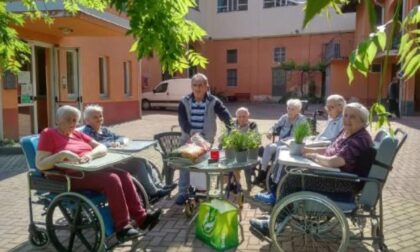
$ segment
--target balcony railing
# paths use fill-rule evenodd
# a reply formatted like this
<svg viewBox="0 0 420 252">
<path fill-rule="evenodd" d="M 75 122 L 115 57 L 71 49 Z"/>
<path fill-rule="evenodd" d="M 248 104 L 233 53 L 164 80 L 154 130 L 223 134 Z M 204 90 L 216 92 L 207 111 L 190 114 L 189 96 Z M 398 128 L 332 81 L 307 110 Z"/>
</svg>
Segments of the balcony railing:
<svg viewBox="0 0 420 252">
<path fill-rule="evenodd" d="M 340 52 L 340 44 L 333 40 L 325 44 L 324 59 L 325 62 L 329 62 L 332 59 L 341 57 Z"/>
</svg>

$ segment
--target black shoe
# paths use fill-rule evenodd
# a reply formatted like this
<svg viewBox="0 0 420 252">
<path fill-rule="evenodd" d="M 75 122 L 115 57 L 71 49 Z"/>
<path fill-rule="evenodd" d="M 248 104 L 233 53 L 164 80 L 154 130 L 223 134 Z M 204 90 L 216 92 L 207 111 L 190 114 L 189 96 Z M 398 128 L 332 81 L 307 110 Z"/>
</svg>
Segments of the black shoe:
<svg viewBox="0 0 420 252">
<path fill-rule="evenodd" d="M 269 223 L 269 219 L 260 219 L 254 218 L 250 220 L 250 230 L 254 232 L 260 236 L 264 236 L 268 237 L 269 235 L 269 226 L 268 228 Z"/>
<path fill-rule="evenodd" d="M 150 231 L 159 221 L 159 218 L 162 212 L 162 211 L 159 207 L 159 209 L 152 211 L 148 211 L 146 217 L 146 218 L 140 226 L 139 224 L 139 228 L 143 230 L 147 229 L 147 227 Z"/>
<path fill-rule="evenodd" d="M 257 185 L 262 184 L 260 183 L 265 183 L 266 178 L 267 174 L 267 172 L 262 170 L 260 170 L 257 177 L 254 181 L 254 184 Z"/>
<path fill-rule="evenodd" d="M 156 193 L 152 195 L 151 194 L 151 198 L 162 198 L 168 195 L 170 195 L 170 194 L 172 190 L 166 189 L 158 189 Z"/>
<path fill-rule="evenodd" d="M 169 190 L 171 191 L 175 189 L 178 185 L 177 183 L 172 183 L 174 184 L 166 185 L 162 188 L 164 189 Z"/>
<path fill-rule="evenodd" d="M 121 242 L 127 241 L 135 238 L 139 236 L 140 235 L 139 231 L 134 228 L 130 225 L 128 225 L 125 227 L 120 231 L 116 233 L 116 235 L 117 239 Z"/>
</svg>

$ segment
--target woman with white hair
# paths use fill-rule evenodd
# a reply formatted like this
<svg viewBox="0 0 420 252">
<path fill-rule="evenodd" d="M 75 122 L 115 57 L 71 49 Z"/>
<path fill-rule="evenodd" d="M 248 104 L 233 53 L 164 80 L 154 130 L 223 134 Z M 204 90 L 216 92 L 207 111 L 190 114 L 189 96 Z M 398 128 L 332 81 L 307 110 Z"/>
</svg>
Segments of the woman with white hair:
<svg viewBox="0 0 420 252">
<path fill-rule="evenodd" d="M 42 171 L 53 169 L 59 170 L 68 175 L 76 175 L 78 178 L 71 178 L 71 190 L 75 191 L 88 190 L 96 191 L 105 195 L 108 201 L 112 217 L 116 231 L 117 238 L 122 241 L 136 237 L 141 233 L 130 224 L 130 219 L 133 219 L 140 229 L 152 228 L 157 222 L 161 213 L 160 209 L 153 212 L 147 212 L 142 206 L 134 184 L 128 172 L 109 169 L 92 172 L 85 172 L 84 176 L 80 176 L 80 172 L 73 170 L 54 167 L 57 162 L 73 162 L 86 163 L 93 159 L 99 158 L 107 154 L 107 148 L 90 137 L 76 130 L 76 126 L 81 116 L 79 109 L 66 105 L 61 107 L 57 111 L 57 128 L 45 128 L 40 134 L 38 147 L 36 155 L 36 166 Z"/>
<path fill-rule="evenodd" d="M 343 125 L 343 117 L 342 115 L 344 107 L 346 103 L 345 99 L 341 95 L 335 94 L 328 96 L 326 103 L 325 108 L 328 114 L 328 123 L 325 129 L 318 135 L 314 139 L 315 141 L 320 140 L 326 140 L 333 141 L 338 135 L 342 129 Z"/>
<path fill-rule="evenodd" d="M 328 167 L 336 167 L 344 172 L 356 174 L 361 177 L 366 177 L 374 159 L 374 152 L 372 152 L 373 141 L 369 133 L 365 128 L 368 124 L 369 112 L 362 104 L 356 102 L 345 105 L 343 116 L 343 129 L 335 140 L 327 148 L 305 148 L 304 152 L 306 157 L 323 166 Z M 305 179 L 305 190 L 312 191 L 335 193 L 349 193 L 353 195 L 361 188 L 361 184 L 345 181 L 337 181 L 329 179 L 313 178 L 309 177 Z M 301 190 L 301 181 L 299 176 L 289 176 L 285 182 L 284 189 L 281 198 L 293 192 Z M 268 235 L 268 227 L 269 219 L 255 219 L 250 220 L 251 228 L 265 235 Z"/>
<path fill-rule="evenodd" d="M 257 178 L 255 179 L 254 184 L 264 183 L 267 175 L 267 170 L 270 160 L 277 160 L 280 151 L 280 147 L 282 144 L 281 140 L 291 137 L 293 134 L 293 127 L 299 124 L 306 122 L 306 117 L 300 113 L 302 108 L 302 102 L 298 99 L 289 99 L 287 102 L 287 113 L 281 116 L 277 122 L 271 127 L 267 136 L 270 140 L 274 133 L 278 132 L 279 137 L 279 141 L 276 143 L 268 144 L 264 149 L 263 155 L 261 163 L 261 170 L 260 170 Z"/>
<path fill-rule="evenodd" d="M 118 167 L 127 171 L 137 179 L 144 187 L 152 202 L 168 195 L 176 188 L 177 184 L 169 185 L 163 185 L 158 176 L 147 160 L 135 157 L 123 164 L 119 164 Z M 128 138 L 115 134 L 106 127 L 103 126 L 104 119 L 103 114 L 103 108 L 98 105 L 88 105 L 84 111 L 84 119 L 86 124 L 82 132 L 108 147 L 114 147 L 127 142 Z"/>
</svg>

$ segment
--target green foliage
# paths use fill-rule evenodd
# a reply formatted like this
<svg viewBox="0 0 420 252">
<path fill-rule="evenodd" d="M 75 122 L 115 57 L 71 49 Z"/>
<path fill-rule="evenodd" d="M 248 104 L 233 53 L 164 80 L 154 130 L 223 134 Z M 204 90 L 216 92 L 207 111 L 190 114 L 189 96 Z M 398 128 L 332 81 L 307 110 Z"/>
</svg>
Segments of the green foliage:
<svg viewBox="0 0 420 252">
<path fill-rule="evenodd" d="M 188 9 L 196 6 L 195 0 L 139 0 L 135 1 L 119 0 L 63 0 L 64 7 L 69 13 L 76 14 L 81 7 L 103 11 L 109 7 L 113 7 L 118 11 L 125 13 L 128 17 L 130 22 L 130 28 L 128 32 L 135 40 L 130 51 L 135 52 L 138 58 L 146 57 L 154 52 L 158 55 L 163 71 L 172 74 L 175 72 L 180 72 L 192 66 L 199 66 L 203 68 L 207 65 L 207 59 L 195 51 L 188 49 L 188 44 L 201 41 L 206 34 L 206 32 L 194 22 L 185 19 Z M 22 4 L 27 8 L 28 12 L 24 14 L 18 14 L 7 12 L 5 1 L 0 2 L 0 67 L 4 70 L 10 70 L 14 72 L 18 72 L 24 62 L 28 60 L 29 47 L 23 42 L 19 40 L 17 33 L 14 27 L 24 25 L 25 17 L 32 19 L 38 19 L 42 18 L 47 24 L 51 24 L 54 20 L 46 12 L 40 12 L 35 0 L 21 0 Z M 44 4 L 46 3 L 40 2 L 38 4 Z"/>
<path fill-rule="evenodd" d="M 393 135 L 393 131 L 392 129 L 389 121 L 388 118 L 391 114 L 390 113 L 386 111 L 386 109 L 384 105 L 378 102 L 372 105 L 370 109 L 370 112 L 369 117 L 370 115 L 369 121 L 372 122 L 373 122 L 374 118 L 373 118 L 375 114 L 376 116 L 377 121 L 375 128 L 376 130 L 384 126 L 385 125 L 387 126 L 391 135 Z"/>
<path fill-rule="evenodd" d="M 310 125 L 306 122 L 302 123 L 301 123 L 295 126 L 293 133 L 294 139 L 296 144 L 302 144 L 304 138 L 311 135 L 311 129 Z"/>
<path fill-rule="evenodd" d="M 248 149 L 254 149 L 258 148 L 261 144 L 261 134 L 253 130 L 248 130 L 248 132 L 246 133 L 248 137 L 248 143 L 247 145 Z"/>
<path fill-rule="evenodd" d="M 17 144 L 16 143 L 13 139 L 3 138 L 5 139 L 0 139 L 0 146 L 13 145 Z"/>
<path fill-rule="evenodd" d="M 417 6 L 411 10 L 403 20 L 403 29 L 405 30 L 405 34 L 401 38 L 399 51 L 398 53 L 400 57 L 398 62 L 402 64 L 401 70 L 403 71 L 403 77 L 407 79 L 411 77 L 419 70 L 420 66 L 420 29 L 415 29 L 416 27 L 418 28 L 420 23 L 420 6 Z"/>
<path fill-rule="evenodd" d="M 306 1 L 305 10 L 305 15 L 303 23 L 303 28 L 306 28 L 307 26 L 314 17 L 322 12 L 326 12 L 328 17 L 329 15 L 329 9 L 332 8 L 334 9 L 336 13 L 341 14 L 340 4 L 344 4 L 349 2 L 349 0 L 308 0 Z"/>
<path fill-rule="evenodd" d="M 287 71 L 295 70 L 296 68 L 296 64 L 293 60 L 291 61 L 281 63 L 280 68 Z"/>
</svg>

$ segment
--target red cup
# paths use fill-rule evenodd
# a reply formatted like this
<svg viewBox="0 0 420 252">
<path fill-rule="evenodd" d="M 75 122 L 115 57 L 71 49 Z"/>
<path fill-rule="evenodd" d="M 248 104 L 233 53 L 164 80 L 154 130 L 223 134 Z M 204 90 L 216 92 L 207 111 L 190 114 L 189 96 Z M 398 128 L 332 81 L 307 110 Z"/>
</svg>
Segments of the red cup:
<svg viewBox="0 0 420 252">
<path fill-rule="evenodd" d="M 216 160 L 219 160 L 219 150 L 217 149 L 212 149 L 210 152 L 210 159 L 218 161 Z"/>
</svg>

